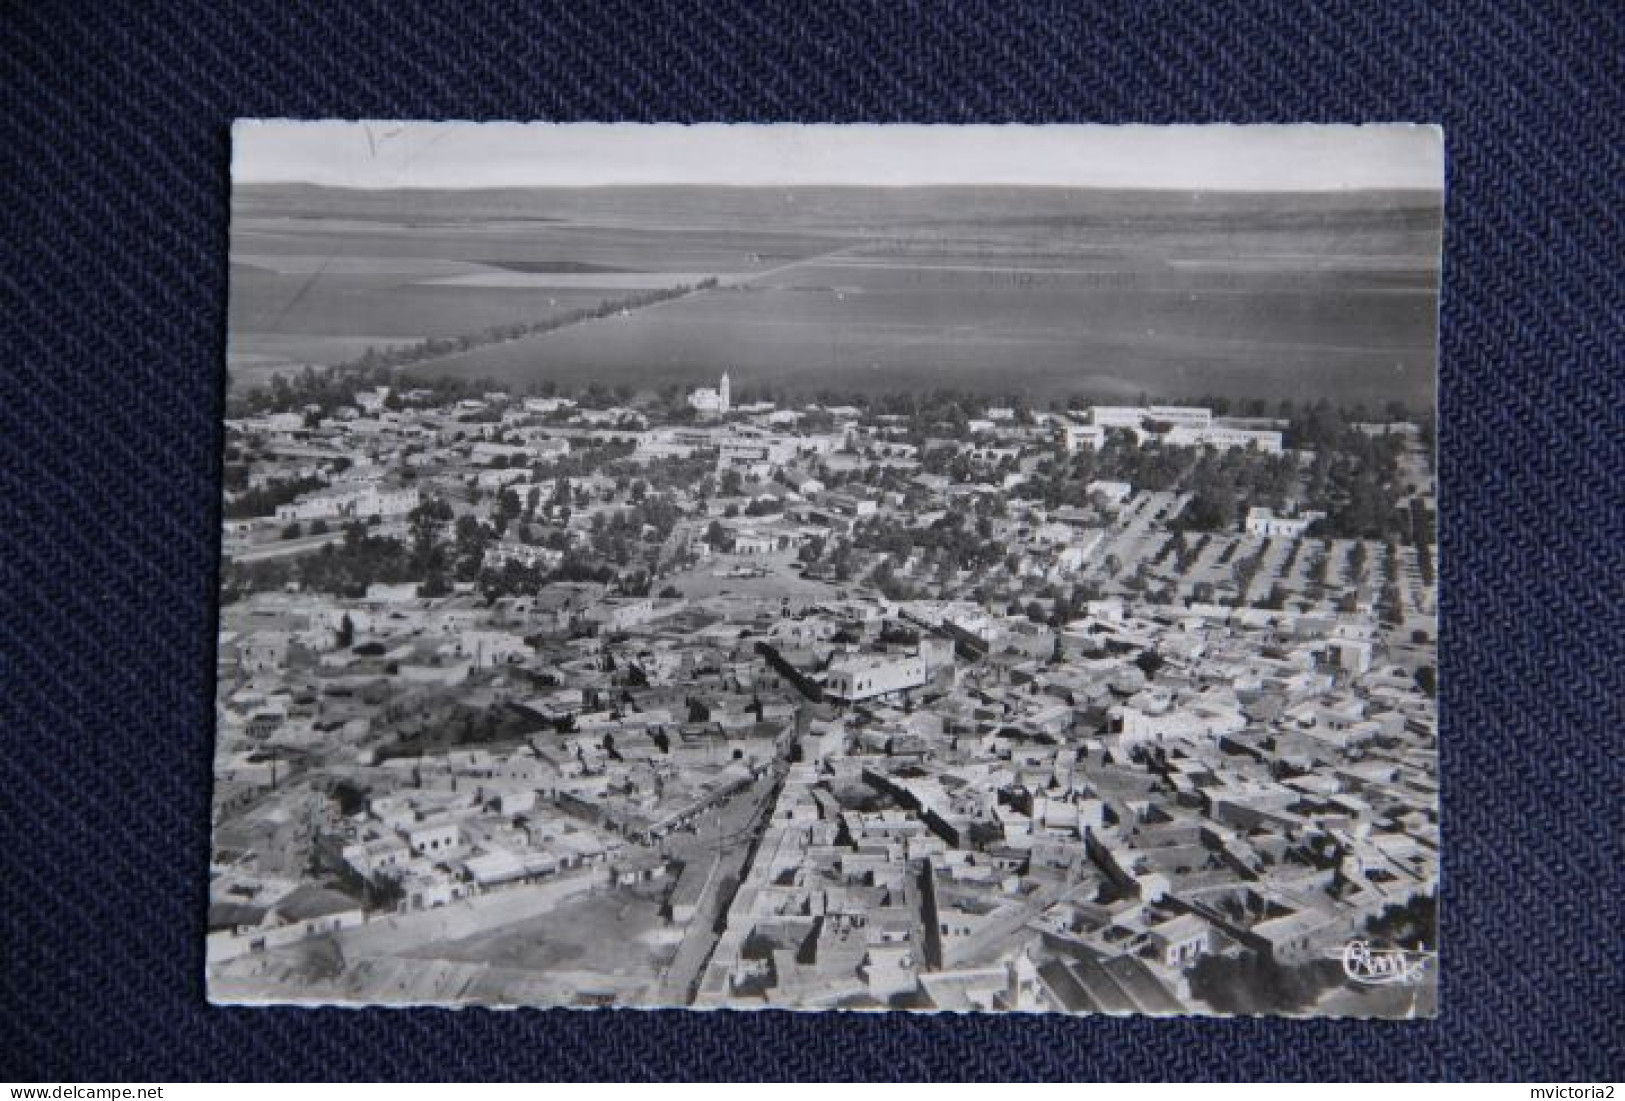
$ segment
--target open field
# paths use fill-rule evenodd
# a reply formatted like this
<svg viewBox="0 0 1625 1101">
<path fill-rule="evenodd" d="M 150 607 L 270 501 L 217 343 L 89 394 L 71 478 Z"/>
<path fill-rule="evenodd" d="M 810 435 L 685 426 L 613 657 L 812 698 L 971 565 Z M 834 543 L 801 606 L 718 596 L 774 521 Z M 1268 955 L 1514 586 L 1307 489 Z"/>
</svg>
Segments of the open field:
<svg viewBox="0 0 1625 1101">
<path fill-rule="evenodd" d="M 469 333 L 496 325 L 537 322 L 643 291 L 718 278 L 718 289 L 419 365 L 417 373 L 488 377 L 507 383 L 692 384 L 729 368 L 737 386 L 810 394 L 822 389 L 895 390 L 942 386 L 1022 392 L 1038 400 L 1063 393 L 1327 397 L 1337 400 L 1431 402 L 1434 376 L 1438 207 L 1408 195 L 1274 197 L 1165 195 L 999 188 L 926 189 L 610 188 L 450 195 L 438 192 L 350 194 L 316 188 L 244 188 L 233 224 L 231 354 L 238 366 L 345 362 L 374 344 Z"/>
<path fill-rule="evenodd" d="M 806 393 L 826 388 L 873 392 L 948 387 L 1018 391 L 1036 399 L 1082 391 L 1123 395 L 1220 393 L 1235 397 L 1281 394 L 1283 375 L 1298 381 L 1299 396 L 1330 396 L 1347 401 L 1431 401 L 1434 303 L 1431 293 L 1378 288 L 1205 287 L 1198 278 L 1130 288 L 1094 285 L 1082 278 L 1036 286 L 1013 285 L 1005 273 L 987 273 L 985 285 L 885 286 L 898 269 L 819 270 L 815 267 L 780 274 L 804 276 L 809 284 L 727 287 L 625 316 L 611 317 L 423 365 L 418 372 L 483 377 L 518 385 L 546 377 L 563 384 L 697 382 L 726 367 L 739 387 L 758 385 Z"/>
<path fill-rule="evenodd" d="M 794 555 L 740 556 L 719 554 L 689 569 L 662 578 L 662 585 L 677 588 L 686 599 L 697 600 L 726 595 L 731 595 L 756 601 L 772 603 L 783 597 L 806 599 L 830 599 L 838 597 L 842 586 L 805 578 L 789 567 L 795 560 Z M 764 576 L 732 576 L 731 571 L 735 568 L 764 571 Z"/>
<path fill-rule="evenodd" d="M 668 928 L 659 915 L 661 901 L 671 885 L 663 881 L 656 884 L 594 892 L 565 903 L 555 910 L 488 932 L 454 941 L 427 944 L 400 954 L 405 957 L 435 959 L 543 972 L 560 970 L 653 975 L 670 960 L 676 939 L 661 932 Z"/>
</svg>

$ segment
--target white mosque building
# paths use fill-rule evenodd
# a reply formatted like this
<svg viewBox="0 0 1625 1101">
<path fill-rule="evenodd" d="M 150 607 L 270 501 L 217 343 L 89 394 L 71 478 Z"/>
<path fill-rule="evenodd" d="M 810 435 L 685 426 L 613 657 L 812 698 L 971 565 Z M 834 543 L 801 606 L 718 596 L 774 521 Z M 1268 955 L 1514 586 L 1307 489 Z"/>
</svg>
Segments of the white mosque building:
<svg viewBox="0 0 1625 1101">
<path fill-rule="evenodd" d="M 707 388 L 697 389 L 690 393 L 688 400 L 690 406 L 700 413 L 718 416 L 724 415 L 731 409 L 729 375 L 725 372 L 721 375 L 718 385 L 715 389 Z"/>
</svg>

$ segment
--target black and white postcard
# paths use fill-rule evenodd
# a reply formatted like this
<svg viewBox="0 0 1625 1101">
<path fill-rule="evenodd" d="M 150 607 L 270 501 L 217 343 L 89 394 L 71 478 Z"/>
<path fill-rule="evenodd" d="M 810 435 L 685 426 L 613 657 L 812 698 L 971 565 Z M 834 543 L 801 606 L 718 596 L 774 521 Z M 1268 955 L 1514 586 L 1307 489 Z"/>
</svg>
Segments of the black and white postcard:
<svg viewBox="0 0 1625 1101">
<path fill-rule="evenodd" d="M 1435 422 L 1444 146 L 1438 129 L 1411 126 L 1137 127 L 674 126 L 244 121 L 234 131 L 217 730 L 206 982 L 214 1002 L 1407 1017 L 1437 1013 L 1439 822 Z"/>
</svg>

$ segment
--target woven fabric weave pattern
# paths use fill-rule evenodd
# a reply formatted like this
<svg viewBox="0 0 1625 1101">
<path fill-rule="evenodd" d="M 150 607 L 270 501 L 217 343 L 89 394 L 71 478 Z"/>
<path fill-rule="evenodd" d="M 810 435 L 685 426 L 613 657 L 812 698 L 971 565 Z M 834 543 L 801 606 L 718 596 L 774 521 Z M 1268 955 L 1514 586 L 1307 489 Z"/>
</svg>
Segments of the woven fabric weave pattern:
<svg viewBox="0 0 1625 1101">
<path fill-rule="evenodd" d="M 1618 1079 L 1625 1071 L 1621 730 L 1625 730 L 1625 527 L 1620 212 L 1625 206 L 1624 7 L 1616 3 L 1370 3 L 871 4 L 744 0 L 688 5 L 639 0 L 523 7 L 496 2 L 8 3 L 0 20 L 5 265 L 0 407 L 0 846 L 5 863 L 0 992 L 0 1079 L 821 1077 Z M 717 1013 L 225 1010 L 203 1004 L 202 947 L 206 894 L 227 248 L 229 124 L 235 116 L 793 121 L 1429 121 L 1444 125 L 1450 154 L 1441 376 L 1442 700 L 1446 829 L 1443 1018 L 1431 1023 L 1146 1020 Z"/>
</svg>

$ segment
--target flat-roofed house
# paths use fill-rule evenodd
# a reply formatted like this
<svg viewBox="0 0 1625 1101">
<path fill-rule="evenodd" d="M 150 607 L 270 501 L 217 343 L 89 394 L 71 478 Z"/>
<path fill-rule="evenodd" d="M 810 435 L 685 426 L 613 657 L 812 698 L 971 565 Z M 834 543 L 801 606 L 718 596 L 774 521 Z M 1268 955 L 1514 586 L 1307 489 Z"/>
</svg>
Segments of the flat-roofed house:
<svg viewBox="0 0 1625 1101">
<path fill-rule="evenodd" d="M 826 676 L 825 691 L 838 699 L 850 702 L 874 698 L 922 686 L 927 682 L 926 661 L 921 657 L 888 658 L 877 656 L 862 656 L 842 660 L 830 668 Z"/>
</svg>

